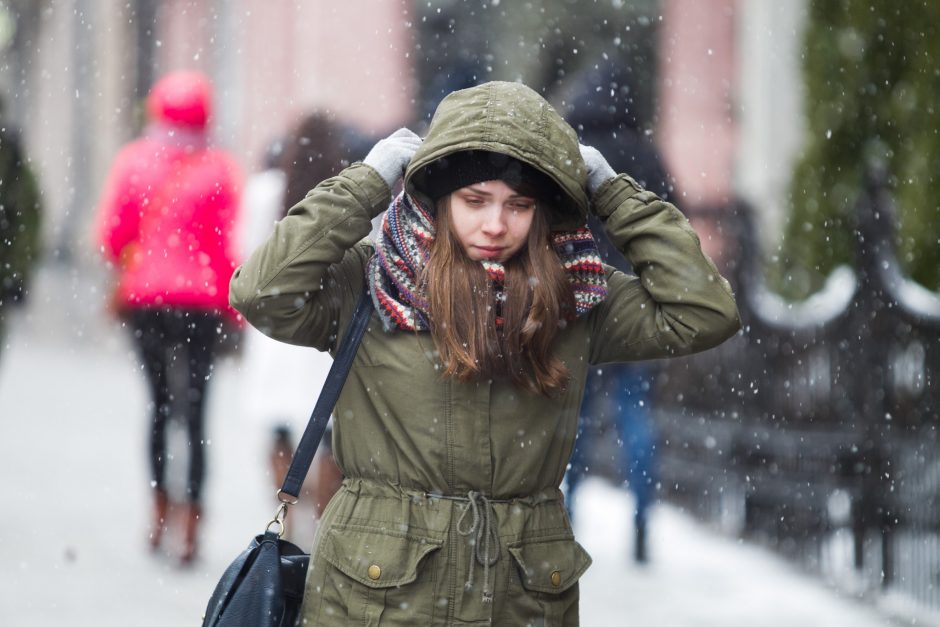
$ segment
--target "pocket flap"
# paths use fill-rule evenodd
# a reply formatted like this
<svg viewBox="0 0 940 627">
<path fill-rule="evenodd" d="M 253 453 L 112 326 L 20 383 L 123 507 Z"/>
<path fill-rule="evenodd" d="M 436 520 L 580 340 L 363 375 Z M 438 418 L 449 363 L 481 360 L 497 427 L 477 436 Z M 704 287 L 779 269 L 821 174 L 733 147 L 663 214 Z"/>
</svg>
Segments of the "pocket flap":
<svg viewBox="0 0 940 627">
<path fill-rule="evenodd" d="M 574 584 L 592 563 L 590 556 L 573 538 L 560 538 L 558 539 L 542 539 L 507 547 L 518 566 L 522 583 L 527 590 L 553 594 L 562 593 Z"/>
<path fill-rule="evenodd" d="M 349 577 L 371 588 L 384 588 L 401 586 L 413 582 L 417 577 L 418 566 L 424 557 L 442 546 L 441 540 L 398 533 L 382 529 L 350 525 L 332 527 L 324 538 L 320 548 L 325 559 Z"/>
</svg>

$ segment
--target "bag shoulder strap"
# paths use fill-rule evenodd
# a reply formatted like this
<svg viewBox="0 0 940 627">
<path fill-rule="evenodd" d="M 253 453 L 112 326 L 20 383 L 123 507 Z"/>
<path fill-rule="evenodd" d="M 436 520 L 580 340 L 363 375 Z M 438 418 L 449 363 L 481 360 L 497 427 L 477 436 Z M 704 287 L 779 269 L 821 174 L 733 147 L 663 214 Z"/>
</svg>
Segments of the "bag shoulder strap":
<svg viewBox="0 0 940 627">
<path fill-rule="evenodd" d="M 333 362 L 323 387 L 295 453 L 279 493 L 279 499 L 282 493 L 296 499 L 300 494 L 302 485 L 324 433 L 331 414 L 341 392 L 370 319 L 372 310 L 371 297 L 366 289 L 361 297 L 336 357 Z"/>
</svg>

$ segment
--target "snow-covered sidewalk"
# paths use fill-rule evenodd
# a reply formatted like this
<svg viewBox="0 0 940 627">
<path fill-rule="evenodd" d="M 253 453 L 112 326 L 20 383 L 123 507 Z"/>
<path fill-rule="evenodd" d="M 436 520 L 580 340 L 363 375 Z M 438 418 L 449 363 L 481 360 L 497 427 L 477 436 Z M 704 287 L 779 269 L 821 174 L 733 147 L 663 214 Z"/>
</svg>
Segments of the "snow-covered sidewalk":
<svg viewBox="0 0 940 627">
<path fill-rule="evenodd" d="M 650 511 L 650 563 L 641 566 L 630 562 L 632 502 L 628 493 L 597 479 L 584 482 L 578 493 L 576 515 L 578 539 L 594 558 L 594 563 L 582 579 L 582 625 L 631 625 L 673 627 L 718 627 L 757 625 L 764 627 L 869 627 L 905 624 L 891 620 L 871 606 L 844 597 L 762 548 L 717 535 L 671 505 L 659 504 Z"/>
<path fill-rule="evenodd" d="M 210 444 L 206 537 L 202 558 L 189 570 L 181 570 L 169 556 L 155 557 L 146 552 L 145 388 L 126 340 L 117 336 L 102 344 L 59 346 L 36 332 L 13 337 L 0 365 L 0 624 L 11 627 L 67 625 L 78 627 L 198 625 L 211 589 L 224 567 L 271 516 L 273 502 L 256 425 L 248 424 L 239 411 L 240 372 L 236 361 L 224 362 L 214 376 L 208 429 Z M 790 627 L 835 626 L 872 627 L 892 624 L 877 609 L 841 596 L 763 550 L 714 535 L 669 505 L 657 505 L 651 517 L 651 564 L 640 568 L 629 562 L 629 495 L 598 480 L 589 480 L 580 494 L 577 535 L 595 560 L 582 581 L 582 625 L 592 626 L 627 625 L 664 627 L 751 626 Z"/>
</svg>

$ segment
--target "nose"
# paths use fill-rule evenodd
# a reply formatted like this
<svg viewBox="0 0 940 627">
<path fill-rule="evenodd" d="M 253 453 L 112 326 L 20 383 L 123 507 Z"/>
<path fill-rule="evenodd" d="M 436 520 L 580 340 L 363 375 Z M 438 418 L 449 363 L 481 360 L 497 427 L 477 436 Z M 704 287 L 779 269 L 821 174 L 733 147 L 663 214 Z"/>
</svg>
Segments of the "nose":
<svg viewBox="0 0 940 627">
<path fill-rule="evenodd" d="M 496 238 L 504 234 L 507 230 L 506 220 L 502 208 L 497 208 L 493 207 L 486 215 L 483 223 L 481 227 L 482 232 L 487 236 L 492 238 Z"/>
</svg>

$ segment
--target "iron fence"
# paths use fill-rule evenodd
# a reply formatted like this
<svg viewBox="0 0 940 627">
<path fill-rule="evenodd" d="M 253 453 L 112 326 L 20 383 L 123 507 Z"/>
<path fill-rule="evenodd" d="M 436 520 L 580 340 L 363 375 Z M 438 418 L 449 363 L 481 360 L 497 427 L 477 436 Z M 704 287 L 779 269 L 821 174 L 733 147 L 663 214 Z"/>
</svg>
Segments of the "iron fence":
<svg viewBox="0 0 940 627">
<path fill-rule="evenodd" d="M 940 612 L 940 381 L 940 296 L 907 279 L 899 268 L 894 245 L 894 209 L 883 176 L 871 175 L 856 209 L 857 260 L 854 268 L 837 268 L 820 291 L 801 303 L 788 303 L 765 287 L 749 212 L 743 206 L 734 212 L 739 253 L 731 272 L 744 327 L 737 337 L 711 352 L 667 363 L 659 374 L 655 406 L 660 437 L 660 473 L 664 495 L 728 531 L 763 542 L 854 592 L 898 591 L 924 608 Z"/>
</svg>

